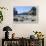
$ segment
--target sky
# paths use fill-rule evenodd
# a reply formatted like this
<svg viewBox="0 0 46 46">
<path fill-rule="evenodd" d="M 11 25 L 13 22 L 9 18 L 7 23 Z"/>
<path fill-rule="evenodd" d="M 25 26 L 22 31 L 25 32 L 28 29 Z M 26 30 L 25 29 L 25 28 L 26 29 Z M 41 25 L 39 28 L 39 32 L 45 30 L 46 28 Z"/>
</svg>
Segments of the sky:
<svg viewBox="0 0 46 46">
<path fill-rule="evenodd" d="M 15 7 L 18 12 L 18 13 L 29 12 L 27 11 L 31 10 L 32 7 L 30 6 L 17 6 Z"/>
</svg>

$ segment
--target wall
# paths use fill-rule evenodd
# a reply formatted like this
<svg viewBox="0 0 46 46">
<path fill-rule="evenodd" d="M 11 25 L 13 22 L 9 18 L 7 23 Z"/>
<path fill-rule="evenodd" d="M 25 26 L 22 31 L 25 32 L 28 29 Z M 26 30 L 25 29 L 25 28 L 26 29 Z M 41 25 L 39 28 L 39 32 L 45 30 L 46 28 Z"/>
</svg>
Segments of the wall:
<svg viewBox="0 0 46 46">
<path fill-rule="evenodd" d="M 0 46 L 2 46 L 1 43 L 2 40 L 1 39 L 4 38 L 4 34 L 3 29 L 4 26 L 9 25 L 13 30 L 14 31 L 10 32 L 10 37 L 13 32 L 15 32 L 16 36 L 17 37 L 23 37 L 21 36 L 25 37 L 29 37 L 32 33 L 33 35 L 33 31 L 40 31 L 44 33 L 45 37 L 46 37 L 46 7 L 45 3 L 46 5 L 46 0 L 22 0 L 24 1 L 20 0 L 7 0 L 3 1 L 5 0 L 0 0 L 0 6 L 3 6 L 8 8 L 8 11 L 3 9 L 3 11 L 2 9 L 3 13 L 4 19 L 2 23 L 0 23 L 0 42 Z M 13 22 L 13 11 L 12 13 L 13 9 L 13 8 L 16 4 L 16 7 L 18 5 L 22 5 L 20 6 L 25 5 L 31 5 L 32 6 L 33 5 L 38 7 L 38 10 L 39 22 L 35 24 L 36 23 L 32 24 L 33 23 L 29 24 L 31 23 L 26 24 L 25 22 L 25 24 L 21 23 L 22 24 L 17 24 Z M 45 46 L 46 44 L 46 38 L 45 39 Z M 21 2 L 20 3 L 20 1 L 21 1 Z"/>
</svg>

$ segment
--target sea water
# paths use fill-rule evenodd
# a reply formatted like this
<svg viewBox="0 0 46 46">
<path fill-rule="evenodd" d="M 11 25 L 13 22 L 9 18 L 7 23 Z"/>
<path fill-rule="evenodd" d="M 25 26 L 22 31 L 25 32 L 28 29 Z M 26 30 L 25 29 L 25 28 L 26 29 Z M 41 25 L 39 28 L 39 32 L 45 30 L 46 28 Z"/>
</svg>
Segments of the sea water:
<svg viewBox="0 0 46 46">
<path fill-rule="evenodd" d="M 27 15 L 17 15 L 13 17 L 15 18 L 13 19 L 17 19 L 19 20 L 15 22 L 36 22 L 37 18 L 37 16 Z"/>
</svg>

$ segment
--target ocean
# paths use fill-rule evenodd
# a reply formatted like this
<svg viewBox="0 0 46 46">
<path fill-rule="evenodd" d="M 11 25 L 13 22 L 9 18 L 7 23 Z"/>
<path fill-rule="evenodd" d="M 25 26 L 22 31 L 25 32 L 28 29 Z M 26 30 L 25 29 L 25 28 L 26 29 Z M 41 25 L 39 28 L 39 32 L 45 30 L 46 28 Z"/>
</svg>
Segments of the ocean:
<svg viewBox="0 0 46 46">
<path fill-rule="evenodd" d="M 37 20 L 37 16 L 27 15 L 17 15 L 12 18 L 16 19 L 13 21 L 18 22 L 36 22 Z"/>
</svg>

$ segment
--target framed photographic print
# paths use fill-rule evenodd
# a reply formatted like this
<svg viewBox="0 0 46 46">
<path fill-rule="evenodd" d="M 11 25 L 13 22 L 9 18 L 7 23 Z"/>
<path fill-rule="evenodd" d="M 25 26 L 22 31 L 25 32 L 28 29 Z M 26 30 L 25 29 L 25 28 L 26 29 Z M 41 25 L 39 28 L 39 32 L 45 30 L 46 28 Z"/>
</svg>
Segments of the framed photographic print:
<svg viewBox="0 0 46 46">
<path fill-rule="evenodd" d="M 13 7 L 13 21 L 17 23 L 37 23 L 38 21 L 37 8 L 36 6 L 17 6 Z"/>
</svg>

